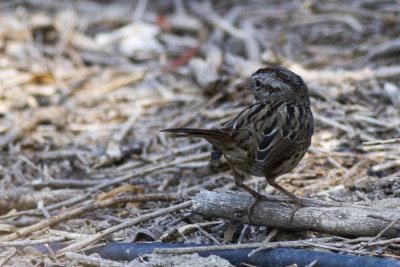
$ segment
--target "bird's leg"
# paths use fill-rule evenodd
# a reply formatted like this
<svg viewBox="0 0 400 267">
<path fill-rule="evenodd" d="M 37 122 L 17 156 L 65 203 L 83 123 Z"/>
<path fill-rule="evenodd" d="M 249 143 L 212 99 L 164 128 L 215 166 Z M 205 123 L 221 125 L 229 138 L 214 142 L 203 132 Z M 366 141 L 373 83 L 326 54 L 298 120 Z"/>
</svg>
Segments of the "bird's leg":
<svg viewBox="0 0 400 267">
<path fill-rule="evenodd" d="M 261 194 L 254 190 L 242 183 L 235 183 L 236 185 L 249 193 L 256 199 L 263 200 L 269 200 L 267 199 Z"/>
<path fill-rule="evenodd" d="M 253 212 L 254 207 L 258 204 L 257 203 L 263 200 L 265 200 L 265 196 L 252 189 L 244 184 L 243 185 L 243 181 L 245 178 L 244 176 L 236 172 L 234 172 L 234 176 L 235 184 L 239 187 L 246 191 L 254 197 L 255 199 L 254 203 L 253 203 L 248 212 L 248 215 L 249 221 L 252 225 L 253 223 L 251 219 L 251 216 Z"/>
<path fill-rule="evenodd" d="M 253 222 L 251 218 L 251 216 L 253 212 L 254 207 L 258 204 L 257 203 L 263 200 L 263 195 L 262 195 L 256 191 L 247 186 L 241 182 L 242 183 L 239 183 L 235 181 L 235 184 L 239 187 L 251 194 L 254 198 L 255 199 L 253 204 L 251 206 L 248 212 L 249 223 L 253 224 Z"/>
<path fill-rule="evenodd" d="M 307 204 L 301 199 L 294 194 L 288 191 L 281 186 L 277 184 L 276 184 L 274 179 L 270 179 L 266 178 L 268 184 L 272 186 L 283 193 L 284 194 L 292 199 L 296 204 L 295 208 L 294 208 L 290 214 L 290 223 L 292 226 L 293 222 L 294 216 L 297 211 L 299 208 L 307 206 Z"/>
<path fill-rule="evenodd" d="M 266 178 L 268 184 L 275 188 L 287 196 L 291 198 L 294 202 L 300 206 L 307 206 L 305 202 L 300 198 L 298 197 L 294 194 L 286 190 L 286 189 L 279 185 L 275 183 L 275 180 L 273 179 Z"/>
</svg>

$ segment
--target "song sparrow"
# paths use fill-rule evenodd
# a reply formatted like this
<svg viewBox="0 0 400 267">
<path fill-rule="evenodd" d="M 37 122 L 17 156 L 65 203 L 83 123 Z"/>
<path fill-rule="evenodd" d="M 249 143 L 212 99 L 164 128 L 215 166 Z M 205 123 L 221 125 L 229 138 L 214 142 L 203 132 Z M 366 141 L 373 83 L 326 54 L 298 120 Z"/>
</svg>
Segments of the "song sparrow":
<svg viewBox="0 0 400 267">
<path fill-rule="evenodd" d="M 282 67 L 274 66 L 257 70 L 247 82 L 246 87 L 254 92 L 255 98 L 255 103 L 246 108 L 223 128 L 213 129 L 180 128 L 166 129 L 161 131 L 174 133 L 174 137 L 199 137 L 204 138 L 214 146 L 210 156 L 214 160 L 224 155 L 233 172 L 236 185 L 247 191 L 257 199 L 252 207 L 265 197 L 242 183 L 249 175 L 264 176 L 269 184 L 294 200 L 297 204 L 304 205 L 301 199 L 274 182 L 275 178 L 292 170 L 303 157 L 311 143 L 314 122 L 311 110 L 308 89 L 301 77 Z"/>
</svg>

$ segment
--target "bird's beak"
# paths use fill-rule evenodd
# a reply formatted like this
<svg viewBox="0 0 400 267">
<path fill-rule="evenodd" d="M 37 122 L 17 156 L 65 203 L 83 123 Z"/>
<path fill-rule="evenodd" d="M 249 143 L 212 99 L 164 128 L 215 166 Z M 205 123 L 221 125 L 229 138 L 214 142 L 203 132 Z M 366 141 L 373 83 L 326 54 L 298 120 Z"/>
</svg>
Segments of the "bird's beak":
<svg viewBox="0 0 400 267">
<path fill-rule="evenodd" d="M 240 90 L 251 90 L 251 79 L 247 79 L 237 85 L 237 88 Z"/>
</svg>

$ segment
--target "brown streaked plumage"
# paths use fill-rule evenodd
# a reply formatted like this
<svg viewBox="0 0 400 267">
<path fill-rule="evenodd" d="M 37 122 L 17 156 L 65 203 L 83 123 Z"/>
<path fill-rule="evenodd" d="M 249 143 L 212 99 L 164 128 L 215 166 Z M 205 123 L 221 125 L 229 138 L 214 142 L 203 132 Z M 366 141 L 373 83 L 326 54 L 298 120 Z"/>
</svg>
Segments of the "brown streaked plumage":
<svg viewBox="0 0 400 267">
<path fill-rule="evenodd" d="M 200 137 L 205 139 L 213 145 L 213 150 L 211 154 L 211 159 L 217 159 L 224 155 L 232 170 L 236 184 L 254 196 L 257 201 L 263 199 L 263 196 L 242 183 L 249 175 L 264 176 L 269 184 L 291 198 L 297 203 L 303 205 L 302 201 L 296 196 L 275 183 L 275 178 L 292 170 L 303 157 L 311 143 L 314 122 L 310 106 L 308 89 L 301 77 L 284 68 L 275 66 L 260 69 L 254 73 L 245 86 L 253 91 L 256 101 L 237 115 L 234 119 L 223 128 L 217 129 L 205 129 L 183 128 L 166 129 L 161 131 L 174 133 L 174 137 Z"/>
</svg>

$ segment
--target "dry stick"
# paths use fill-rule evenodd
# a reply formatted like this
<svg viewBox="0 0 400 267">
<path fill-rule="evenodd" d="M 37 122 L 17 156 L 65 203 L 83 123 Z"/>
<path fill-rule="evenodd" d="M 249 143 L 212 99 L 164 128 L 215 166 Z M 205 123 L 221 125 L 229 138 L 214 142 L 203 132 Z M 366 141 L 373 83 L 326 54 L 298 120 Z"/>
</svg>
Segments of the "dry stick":
<svg viewBox="0 0 400 267">
<path fill-rule="evenodd" d="M 306 247 L 310 246 L 306 244 L 301 240 L 297 241 L 290 241 L 270 242 L 266 244 L 262 243 L 235 244 L 229 245 L 219 245 L 200 247 L 171 248 L 155 248 L 152 253 L 161 254 L 183 254 L 203 252 L 220 251 L 228 250 L 251 249 L 256 249 L 260 248 L 267 249 L 272 249 L 280 247 L 295 248 Z M 314 242 L 318 242 L 320 239 L 310 239 L 306 241 Z M 322 238 L 323 241 L 325 238 Z"/>
<path fill-rule="evenodd" d="M 214 186 L 216 185 L 216 181 L 225 177 L 229 177 L 229 175 L 223 174 L 215 174 L 217 175 L 212 175 L 204 177 L 203 182 L 199 184 L 186 188 L 182 190 L 182 195 L 185 196 L 190 195 L 190 194 L 199 192 L 202 189 L 206 188 L 210 186 Z M 230 180 L 233 181 L 233 177 L 231 177 Z"/>
<path fill-rule="evenodd" d="M 329 244 L 316 244 L 311 242 L 305 241 L 300 241 L 303 243 L 308 245 L 312 247 L 315 247 L 327 249 L 331 250 L 336 251 L 353 254 L 357 254 L 367 256 L 382 256 L 382 254 L 375 253 L 371 252 L 368 252 L 357 250 L 346 249 L 332 246 Z M 387 254 L 386 256 L 388 256 Z M 396 255 L 395 257 L 397 257 Z"/>
<path fill-rule="evenodd" d="M 400 143 L 400 138 L 396 138 L 394 139 L 380 140 L 368 142 L 363 142 L 362 145 L 365 146 L 372 146 L 384 144 L 391 144 Z"/>
<path fill-rule="evenodd" d="M 398 223 L 400 221 L 400 217 L 396 218 L 398 219 L 391 220 L 393 221 L 386 227 L 377 235 L 374 237 L 369 241 L 368 240 L 367 246 L 371 244 L 371 243 L 375 241 L 391 228 L 395 225 L 394 224 Z"/>
<path fill-rule="evenodd" d="M 217 101 L 223 96 L 222 93 L 218 93 L 208 101 L 202 105 L 198 108 L 197 108 L 195 112 L 191 113 L 188 115 L 186 115 L 183 121 L 180 121 L 180 117 L 179 116 L 178 120 L 174 120 L 171 124 L 168 124 L 166 128 L 171 128 L 176 127 L 176 126 L 179 122 L 179 127 L 183 127 L 193 119 L 198 116 L 201 112 L 211 105 L 215 103 Z"/>
<path fill-rule="evenodd" d="M 400 120 L 396 118 L 392 118 L 389 120 L 387 120 L 380 118 L 379 119 L 364 115 L 355 114 L 351 116 L 351 118 L 353 121 L 362 122 L 368 125 L 373 125 L 372 128 L 373 130 L 376 126 L 386 128 L 395 128 L 399 126 L 400 126 Z"/>
<path fill-rule="evenodd" d="M 302 15 L 298 18 L 301 25 L 311 25 L 315 24 L 326 23 L 330 21 L 334 23 L 339 21 L 342 23 L 346 24 L 348 27 L 357 32 L 362 33 L 364 32 L 364 26 L 354 17 L 350 15 L 344 14 L 340 17 L 335 14 L 322 14 L 320 15 L 314 15 L 309 17 L 305 17 Z"/>
<path fill-rule="evenodd" d="M 99 86 L 97 86 L 94 88 L 90 88 L 88 93 L 95 95 L 102 94 L 112 91 L 121 87 L 138 81 L 142 79 L 145 75 L 147 71 L 148 70 L 144 70 L 144 71 L 137 72 L 132 74 L 128 76 L 123 77 L 107 83 Z"/>
<path fill-rule="evenodd" d="M 100 189 L 104 187 L 116 184 L 138 176 L 143 176 L 149 173 L 160 170 L 166 168 L 174 166 L 181 163 L 193 161 L 202 159 L 207 158 L 210 156 L 209 152 L 205 152 L 207 153 L 202 153 L 195 155 L 191 155 L 186 157 L 175 159 L 177 160 L 167 163 L 161 163 L 155 166 L 147 166 L 143 168 L 137 169 L 132 173 L 121 177 L 115 178 L 111 180 L 89 189 L 92 192 Z"/>
<path fill-rule="evenodd" d="M 360 138 L 367 140 L 371 140 L 375 138 L 374 137 L 361 131 L 359 132 L 355 130 L 350 126 L 343 124 L 334 119 L 318 114 L 314 114 L 314 119 L 330 126 L 341 130 L 347 133 L 349 136 L 351 138 L 359 134 Z"/>
<path fill-rule="evenodd" d="M 395 159 L 397 160 L 390 161 L 375 165 L 372 168 L 371 167 L 372 171 L 376 172 L 390 168 L 395 167 L 400 165 L 400 159 Z"/>
<path fill-rule="evenodd" d="M 123 126 L 121 130 L 112 136 L 109 141 L 106 149 L 105 154 L 100 156 L 97 161 L 93 168 L 98 168 L 105 165 L 108 165 L 121 159 L 125 155 L 121 149 L 121 143 L 138 118 L 142 114 L 140 106 L 139 111 L 135 112 Z"/>
<path fill-rule="evenodd" d="M 222 30 L 233 37 L 242 40 L 244 45 L 247 58 L 251 60 L 255 60 L 260 58 L 260 49 L 255 37 L 254 32 L 254 26 L 247 20 L 240 29 L 234 25 L 234 21 L 235 17 L 229 16 L 222 16 L 213 11 L 213 8 L 208 4 L 199 4 L 194 6 L 194 10 L 196 10 L 199 15 L 203 16 L 215 26 L 216 30 L 218 29 Z"/>
<path fill-rule="evenodd" d="M 25 135 L 31 131 L 41 122 L 46 121 L 50 121 L 54 123 L 54 124 L 58 123 L 64 119 L 65 115 L 65 110 L 60 107 L 56 106 L 51 106 L 47 107 L 43 107 L 34 109 L 28 114 L 20 115 L 21 118 L 18 118 L 18 116 L 10 115 L 12 121 L 16 121 L 21 120 L 22 124 L 18 123 L 14 124 L 12 128 L 5 134 L 0 136 L 0 147 L 6 146 L 11 143 L 16 139 L 21 137 Z"/>
<path fill-rule="evenodd" d="M 219 225 L 223 223 L 224 223 L 221 219 L 220 221 L 216 221 L 200 223 L 189 224 L 178 228 L 174 228 L 173 230 L 168 232 L 160 237 L 161 242 L 170 242 L 176 239 L 181 236 L 186 236 L 190 234 L 199 230 L 203 230 L 204 232 L 203 228 L 208 228 Z M 213 239 L 216 239 L 212 236 L 208 236 L 211 235 L 207 232 L 203 233 L 205 234 L 216 243 L 219 244 L 219 242 Z"/>
<path fill-rule="evenodd" d="M 333 238 L 320 238 L 318 239 L 305 240 L 293 241 L 286 241 L 282 242 L 284 244 L 279 244 L 280 242 L 273 242 L 265 244 L 249 253 L 249 257 L 258 252 L 262 250 L 280 247 L 285 247 L 283 246 L 290 245 L 286 247 L 294 248 L 299 247 L 315 247 L 327 249 L 329 250 L 342 252 L 346 253 L 362 255 L 367 256 L 378 256 L 380 257 L 384 255 L 372 252 L 368 252 L 347 248 L 343 248 L 344 243 L 326 243 L 326 241 L 333 240 Z M 400 258 L 397 256 L 385 254 L 385 256 L 395 258 Z M 293 245 L 291 247 L 289 242 L 293 242 Z M 322 240 L 322 243 L 318 242 Z"/>
<path fill-rule="evenodd" d="M 202 3 L 200 4 L 196 2 L 193 2 L 192 5 L 193 11 L 194 11 L 201 16 L 203 16 L 210 22 L 214 25 L 216 29 L 220 29 L 227 33 L 235 38 L 243 40 L 247 37 L 249 33 L 246 31 L 242 29 L 235 26 L 230 20 L 225 17 L 221 16 L 215 12 L 214 13 L 213 9 L 208 2 L 206 3 Z"/>
<path fill-rule="evenodd" d="M 322 154 L 309 154 L 308 157 L 311 158 L 324 158 L 335 157 L 352 158 L 365 158 L 368 156 L 361 154 L 351 153 L 337 152 L 327 153 L 319 152 Z M 316 150 L 315 148 L 314 150 Z"/>
<path fill-rule="evenodd" d="M 268 235 L 263 242 L 263 246 L 253 250 L 248 254 L 249 257 L 260 251 L 264 249 L 264 245 L 266 245 L 270 243 L 271 239 L 277 235 L 279 231 L 280 230 L 274 229 L 272 229 L 272 230 Z"/>
<path fill-rule="evenodd" d="M 92 235 L 88 234 L 83 234 L 70 232 L 58 230 L 50 229 L 49 229 L 46 231 L 49 235 L 54 236 L 59 236 L 69 240 L 82 239 L 86 238 Z"/>
<path fill-rule="evenodd" d="M 100 182 L 93 179 L 81 179 L 83 180 L 75 179 L 52 179 L 48 181 L 40 181 L 32 183 L 34 189 L 39 189 L 47 187 L 54 188 L 85 188 L 97 185 Z"/>
<path fill-rule="evenodd" d="M 50 245 L 46 243 L 45 245 L 44 243 L 44 246 L 47 250 L 48 254 L 52 260 L 53 259 L 55 261 L 57 261 L 58 260 L 54 253 L 53 249 L 49 246 Z"/>
<path fill-rule="evenodd" d="M 398 243 L 400 243 L 400 237 L 396 237 L 398 238 L 395 238 L 384 240 L 375 241 L 370 243 L 369 246 L 381 246 L 393 244 Z"/>
<path fill-rule="evenodd" d="M 104 187 L 125 181 L 132 178 L 142 175 L 146 175 L 146 174 L 176 165 L 181 163 L 207 158 L 209 157 L 209 153 L 201 153 L 203 154 L 192 155 L 188 157 L 179 158 L 174 161 L 167 164 L 162 164 L 155 166 L 137 168 L 134 173 L 119 177 L 107 182 L 101 184 L 95 187 L 88 189 L 89 193 L 83 195 L 45 207 L 48 211 L 56 209 L 62 207 L 70 206 L 76 203 L 78 203 L 90 197 L 93 192 Z M 12 218 L 21 215 L 40 215 L 41 213 L 39 210 L 35 209 L 33 210 L 21 211 L 16 213 L 8 214 L 0 216 L 0 220 L 5 219 Z"/>
<path fill-rule="evenodd" d="M 159 254 L 184 254 L 202 252 L 218 251 L 229 250 L 248 249 L 252 249 L 257 248 L 263 245 L 262 243 L 251 243 L 247 244 L 243 244 L 225 245 L 218 245 L 202 247 L 196 247 L 174 248 L 155 248 L 152 253 Z"/>
<path fill-rule="evenodd" d="M 177 205 L 162 209 L 140 216 L 129 221 L 124 222 L 118 225 L 111 227 L 96 234 L 91 237 L 79 242 L 77 242 L 57 252 L 57 257 L 66 254 L 64 253 L 75 251 L 83 248 L 99 240 L 105 236 L 121 230 L 132 226 L 147 220 L 161 216 L 178 210 L 190 207 L 192 205 L 192 201 L 190 200 Z"/>
<path fill-rule="evenodd" d="M 39 230 L 69 218 L 77 216 L 79 214 L 93 210 L 106 207 L 120 203 L 131 202 L 156 201 L 172 201 L 177 199 L 176 195 L 172 194 L 171 195 L 163 194 L 147 194 L 145 195 L 140 195 L 120 197 L 116 197 L 102 201 L 96 202 L 92 201 L 84 206 L 76 208 L 71 210 L 55 216 L 48 219 L 45 219 L 37 223 L 27 227 L 22 228 L 15 233 L 0 237 L 0 242 L 11 241 Z"/>
<path fill-rule="evenodd" d="M 400 221 L 400 217 L 396 219 L 395 219 L 386 227 L 377 235 L 369 240 L 367 243 L 368 244 L 364 244 L 360 246 L 361 248 L 361 249 L 367 246 L 370 246 L 371 243 L 375 241 L 379 238 L 386 232 L 391 228 L 393 227 L 393 225 Z"/>
<path fill-rule="evenodd" d="M 104 187 L 125 181 L 138 176 L 143 175 L 179 164 L 196 160 L 204 159 L 209 157 L 209 152 L 176 159 L 175 161 L 165 164 L 165 163 L 154 166 L 145 166 L 141 168 L 136 168 L 135 172 L 127 175 L 122 176 L 98 185 L 98 186 L 88 189 L 89 193 L 64 201 L 51 205 L 50 205 L 45 208 L 49 211 L 62 207 L 70 206 L 76 203 L 78 203 L 90 197 L 93 192 Z M 0 216 L 0 220 L 2 220 L 14 217 L 21 215 L 28 215 L 26 214 L 35 215 L 40 215 L 41 213 L 38 209 L 33 209 Z M 182 150 L 177 150 L 173 152 L 179 153 Z"/>
<path fill-rule="evenodd" d="M 15 241 L 7 242 L 0 242 L 0 247 L 4 247 L 21 246 L 29 246 L 41 244 L 50 243 L 60 242 L 66 240 L 66 237 L 64 236 L 60 236 L 58 237 L 51 237 L 42 239 L 32 240 Z"/>
<path fill-rule="evenodd" d="M 68 150 L 64 149 L 60 149 L 58 150 L 45 151 L 25 152 L 16 152 L 12 153 L 2 154 L 1 157 L 7 157 L 7 158 L 19 156 L 23 154 L 23 155 L 28 158 L 43 159 L 41 160 L 48 159 L 55 159 L 73 157 L 79 155 L 84 155 L 89 156 L 91 153 L 88 151 L 76 149 L 72 149 Z"/>
<path fill-rule="evenodd" d="M 18 251 L 19 250 L 15 249 L 14 250 L 10 255 L 3 259 L 0 263 L 0 267 L 4 266 Z"/>
<path fill-rule="evenodd" d="M 350 14 L 354 16 L 372 20 L 374 19 L 381 20 L 387 23 L 397 23 L 399 19 L 394 15 L 384 11 L 380 12 L 379 10 L 373 9 L 369 10 L 351 5 L 345 5 L 337 6 L 326 4 L 316 6 L 312 8 L 319 13 L 333 13 L 342 15 L 343 14 Z"/>
<path fill-rule="evenodd" d="M 396 39 L 390 40 L 382 43 L 369 49 L 368 48 L 369 52 L 364 56 L 363 61 L 365 63 L 366 63 L 371 59 L 381 55 L 386 55 L 397 50 L 399 50 L 400 46 L 400 39 L 398 38 Z"/>
<path fill-rule="evenodd" d="M 80 202 L 90 197 L 92 193 L 87 193 L 71 199 L 70 199 L 57 203 L 50 205 L 45 207 L 48 211 L 57 209 L 61 207 L 67 207 L 79 202 Z M 41 211 L 37 209 L 32 209 L 34 210 L 29 210 L 17 212 L 0 216 L 0 220 L 11 218 L 22 215 L 42 215 Z"/>
<path fill-rule="evenodd" d="M 208 144 L 206 141 L 202 140 L 201 141 L 193 144 L 189 144 L 184 146 L 182 146 L 168 150 L 168 153 L 156 155 L 151 157 L 146 158 L 146 160 L 148 160 L 152 162 L 160 161 L 160 160 L 171 156 L 171 154 L 179 154 L 188 151 L 194 151 L 198 149 L 199 148 L 207 146 Z"/>
<path fill-rule="evenodd" d="M 342 238 L 344 237 L 339 237 L 335 236 L 336 239 L 337 237 L 339 241 L 341 241 L 346 244 L 352 244 L 356 243 L 357 244 L 361 242 L 366 242 L 370 240 L 370 237 L 360 237 L 352 239 Z"/>
<path fill-rule="evenodd" d="M 21 188 L 4 190 L 0 190 L 0 212 L 4 212 L 13 209 L 20 210 L 32 208 L 37 208 L 37 203 L 42 201 L 48 205 L 52 203 L 63 201 L 70 199 L 75 195 L 79 195 L 83 194 L 83 191 L 80 191 L 68 189 L 62 189 L 58 190 L 33 192 L 31 188 L 26 188 L 25 187 Z"/>
<path fill-rule="evenodd" d="M 289 68 L 293 71 L 301 76 L 306 80 L 315 81 L 322 83 L 339 83 L 345 81 L 363 81 L 371 79 L 382 78 L 396 77 L 400 75 L 400 65 L 387 66 L 381 67 L 375 69 L 367 68 L 357 70 L 345 71 L 328 71 L 308 70 L 297 64 L 290 64 Z"/>
<path fill-rule="evenodd" d="M 381 210 L 363 206 L 349 205 L 344 205 L 338 208 L 337 203 L 331 203 L 336 206 L 329 206 L 331 202 L 302 198 L 306 203 L 306 207 L 299 208 L 291 219 L 295 204 L 288 204 L 288 198 L 267 196 L 272 201 L 260 201 L 253 209 L 250 221 L 248 211 L 254 202 L 254 198 L 242 194 L 224 193 L 220 193 L 203 190 L 193 198 L 193 207 L 194 211 L 207 216 L 224 218 L 241 223 L 267 226 L 271 228 L 300 231 L 317 231 L 332 234 L 346 236 L 374 236 L 387 226 L 387 222 L 369 217 L 373 214 L 382 216 L 391 219 L 398 218 L 400 213 L 392 210 Z M 400 232 L 399 228 L 392 228 L 385 232 L 385 236 L 398 236 Z M 323 205 L 315 205 L 315 203 L 320 203 Z"/>
</svg>

